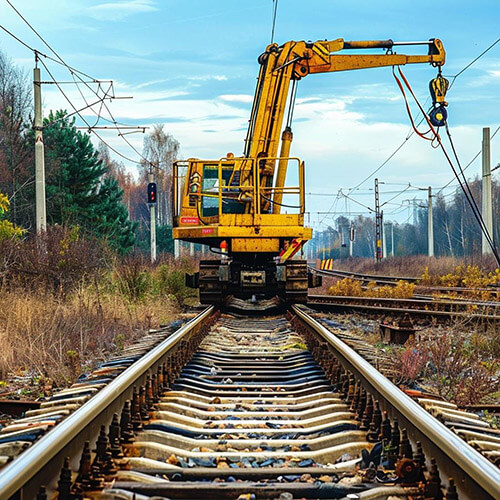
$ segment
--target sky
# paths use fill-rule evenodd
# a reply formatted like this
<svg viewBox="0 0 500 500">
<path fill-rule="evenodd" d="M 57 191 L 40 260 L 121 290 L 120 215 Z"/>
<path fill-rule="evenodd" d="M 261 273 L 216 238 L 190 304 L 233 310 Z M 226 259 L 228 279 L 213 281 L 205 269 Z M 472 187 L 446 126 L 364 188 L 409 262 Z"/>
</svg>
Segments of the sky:
<svg viewBox="0 0 500 500">
<path fill-rule="evenodd" d="M 181 144 L 181 158 L 220 158 L 230 152 L 241 155 L 259 67 L 256 59 L 270 43 L 273 1 L 184 0 L 10 0 L 69 65 L 97 79 L 114 81 L 116 96 L 133 97 L 106 103 L 118 122 L 147 127 L 160 122 Z M 441 152 L 414 134 L 405 142 L 411 127 L 402 97 L 389 67 L 349 72 L 311 75 L 299 82 L 293 125 L 294 139 L 291 153 L 306 162 L 307 210 L 311 212 L 309 222 L 318 229 L 327 227 L 341 211 L 352 216 L 373 207 L 373 177 L 349 194 L 358 204 L 336 194 L 348 192 L 384 162 L 403 141 L 405 146 L 377 173 L 386 220 L 406 221 L 411 215 L 408 199 L 423 199 L 427 193 L 411 188 L 390 200 L 409 184 L 418 187 L 432 186 L 436 192 L 454 177 Z M 500 36 L 500 4 L 492 0 L 440 2 L 402 0 L 391 2 L 318 0 L 314 1 L 278 0 L 274 41 L 334 39 L 359 40 L 392 39 L 400 42 L 442 38 L 448 58 L 442 72 L 449 77 L 454 76 Z M 481 150 L 482 127 L 491 127 L 492 133 L 500 124 L 500 43 L 457 78 L 448 95 L 449 127 L 460 158 L 464 166 Z M 51 53 L 4 0 L 0 0 L 0 24 L 37 50 Z M 402 68 L 421 103 L 428 102 L 428 81 L 436 76 L 436 69 L 424 64 Z M 33 53 L 0 30 L 0 49 L 26 71 L 30 80 L 34 61 Z M 103 138 L 124 157 L 111 153 L 135 174 L 139 154 L 112 130 L 99 130 Z M 72 109 L 55 85 L 42 85 L 45 116 L 52 109 Z M 79 110 L 92 100 L 92 93 L 87 87 L 66 83 L 60 86 Z M 49 70 L 58 81 L 69 82 L 73 79 L 63 66 L 45 60 Z M 492 165 L 500 162 L 500 133 L 492 139 Z M 142 150 L 143 134 L 133 133 L 124 136 L 138 152 Z M 480 157 L 466 171 L 471 178 L 481 173 Z M 96 118 L 92 110 L 81 112 L 93 124 Z M 415 53 L 415 49 L 401 47 L 398 52 Z M 42 66 L 42 81 L 50 78 Z M 442 193 L 452 194 L 453 184 Z M 411 109 L 419 119 L 416 106 Z"/>
</svg>

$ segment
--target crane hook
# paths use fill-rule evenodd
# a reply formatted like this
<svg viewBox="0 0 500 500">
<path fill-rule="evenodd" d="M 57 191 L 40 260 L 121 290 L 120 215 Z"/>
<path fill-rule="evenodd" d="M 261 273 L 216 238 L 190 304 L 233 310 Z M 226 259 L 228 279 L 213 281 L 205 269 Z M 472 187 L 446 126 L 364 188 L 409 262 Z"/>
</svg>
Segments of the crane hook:
<svg viewBox="0 0 500 500">
<path fill-rule="evenodd" d="M 445 101 L 446 93 L 449 87 L 449 82 L 446 78 L 442 76 L 441 67 L 439 67 L 437 77 L 431 80 L 429 84 L 429 88 L 433 104 L 432 103 L 432 108 L 429 113 L 429 118 L 432 124 L 437 127 L 444 126 L 447 119 L 447 113 L 446 106 L 449 104 Z"/>
</svg>

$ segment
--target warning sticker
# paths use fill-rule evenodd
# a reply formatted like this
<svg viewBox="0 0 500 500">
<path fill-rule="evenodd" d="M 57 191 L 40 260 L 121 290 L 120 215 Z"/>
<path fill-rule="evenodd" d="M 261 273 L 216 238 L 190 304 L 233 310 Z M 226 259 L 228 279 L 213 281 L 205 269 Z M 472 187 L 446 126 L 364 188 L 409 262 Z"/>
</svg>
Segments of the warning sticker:
<svg viewBox="0 0 500 500">
<path fill-rule="evenodd" d="M 197 217 L 181 217 L 180 219 L 180 223 L 183 224 L 199 224 L 199 218 Z"/>
</svg>

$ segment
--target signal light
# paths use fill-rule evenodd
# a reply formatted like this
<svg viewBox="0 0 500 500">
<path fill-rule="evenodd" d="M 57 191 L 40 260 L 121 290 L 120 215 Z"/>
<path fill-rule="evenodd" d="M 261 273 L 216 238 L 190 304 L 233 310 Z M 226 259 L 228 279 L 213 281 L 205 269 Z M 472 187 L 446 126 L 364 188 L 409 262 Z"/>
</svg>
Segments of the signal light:
<svg viewBox="0 0 500 500">
<path fill-rule="evenodd" d="M 156 183 L 152 182 L 148 184 L 147 190 L 148 204 L 156 204 L 157 200 L 157 187 Z"/>
</svg>

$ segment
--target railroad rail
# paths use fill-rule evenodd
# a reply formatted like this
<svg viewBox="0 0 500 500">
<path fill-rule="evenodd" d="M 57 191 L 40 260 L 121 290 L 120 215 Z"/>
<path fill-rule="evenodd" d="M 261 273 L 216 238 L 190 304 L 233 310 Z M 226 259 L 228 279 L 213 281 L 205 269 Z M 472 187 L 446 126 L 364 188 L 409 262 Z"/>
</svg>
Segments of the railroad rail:
<svg viewBox="0 0 500 500">
<path fill-rule="evenodd" d="M 57 489 L 60 500 L 102 492 L 107 499 L 160 497 L 184 499 L 205 498 L 229 499 L 244 498 L 366 498 L 411 497 L 439 498 L 444 488 L 448 498 L 475 499 L 499 497 L 500 469 L 424 409 L 429 400 L 414 401 L 300 306 L 292 306 L 287 319 L 282 314 L 269 317 L 220 316 L 212 306 L 159 341 L 155 347 L 138 346 L 81 380 L 78 384 L 45 402 L 26 419 L 35 426 L 63 412 L 66 405 L 78 406 L 0 471 L 0 498 L 48 498 Z M 433 408 L 441 409 L 456 426 L 465 422 L 472 436 L 494 448 L 499 436 L 484 423 L 450 407 L 449 403 L 433 401 Z M 21 442 L 28 429 L 20 422 L 0 431 L 0 451 L 3 435 L 12 437 L 11 444 Z M 87 398 L 79 407 L 75 401 Z"/>
<path fill-rule="evenodd" d="M 444 321 L 463 319 L 469 321 L 487 321 L 496 322 L 500 321 L 500 303 L 475 301 L 465 301 L 425 299 L 408 299 L 377 297 L 337 296 L 329 295 L 308 295 L 308 305 L 314 308 L 328 311 L 347 312 L 358 312 L 378 315 L 382 314 L 403 315 L 407 314 L 413 317 L 426 318 L 433 318 Z"/>
<path fill-rule="evenodd" d="M 309 266 L 310 270 L 317 274 L 324 276 L 344 278 L 350 278 L 354 280 L 363 282 L 365 284 L 372 282 L 378 285 L 383 285 L 396 286 L 398 282 L 404 281 L 405 282 L 414 283 L 419 290 L 434 294 L 467 294 L 484 292 L 492 295 L 498 297 L 500 293 L 497 286 L 493 285 L 489 287 L 483 288 L 457 287 L 453 286 L 436 286 L 419 284 L 419 278 L 415 277 L 388 276 L 368 274 L 358 273 L 350 271 L 338 270 L 324 270 Z"/>
<path fill-rule="evenodd" d="M 382 285 L 393 285 L 400 281 L 405 281 L 415 283 L 420 279 L 416 277 L 404 277 L 388 276 L 368 274 L 359 273 L 351 271 L 337 270 L 336 269 L 330 270 L 324 270 L 309 266 L 310 269 L 316 273 L 326 276 L 332 276 L 344 278 L 350 278 L 365 282 L 373 282 Z"/>
</svg>

